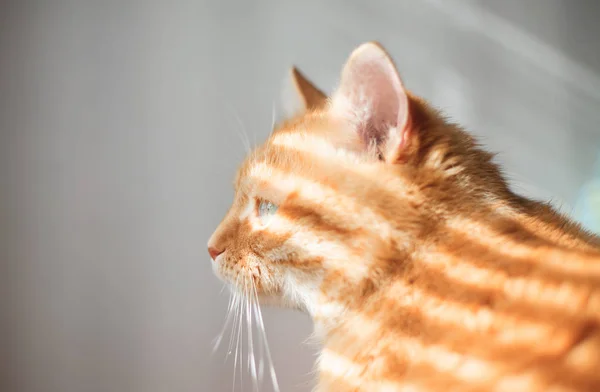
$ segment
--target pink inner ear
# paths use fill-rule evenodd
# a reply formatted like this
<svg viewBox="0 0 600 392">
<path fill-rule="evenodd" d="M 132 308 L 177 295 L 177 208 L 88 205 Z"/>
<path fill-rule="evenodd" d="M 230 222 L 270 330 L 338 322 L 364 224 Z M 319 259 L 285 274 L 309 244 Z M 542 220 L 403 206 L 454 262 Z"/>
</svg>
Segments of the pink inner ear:
<svg viewBox="0 0 600 392">
<path fill-rule="evenodd" d="M 363 140 L 368 144 L 374 139 L 378 144 L 386 142 L 391 128 L 395 128 L 401 142 L 408 115 L 408 99 L 400 78 L 393 63 L 386 53 L 378 46 L 374 44 L 365 44 L 355 51 L 344 68 L 340 87 L 334 99 L 334 105 L 336 100 L 343 100 L 346 114 L 355 125 Z"/>
</svg>

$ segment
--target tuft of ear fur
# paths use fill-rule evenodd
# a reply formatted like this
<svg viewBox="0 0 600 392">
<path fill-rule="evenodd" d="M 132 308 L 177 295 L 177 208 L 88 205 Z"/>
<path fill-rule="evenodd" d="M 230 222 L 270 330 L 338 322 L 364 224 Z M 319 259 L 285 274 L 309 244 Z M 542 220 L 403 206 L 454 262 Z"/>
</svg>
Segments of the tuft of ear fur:
<svg viewBox="0 0 600 392">
<path fill-rule="evenodd" d="M 410 100 L 392 59 L 378 42 L 368 42 L 355 49 L 347 61 L 342 71 L 340 83 L 337 90 L 332 96 L 331 109 L 333 115 L 346 121 L 357 132 L 367 148 L 375 145 L 379 153 L 386 162 L 392 163 L 399 160 L 408 143 L 411 124 L 410 107 Z"/>
</svg>

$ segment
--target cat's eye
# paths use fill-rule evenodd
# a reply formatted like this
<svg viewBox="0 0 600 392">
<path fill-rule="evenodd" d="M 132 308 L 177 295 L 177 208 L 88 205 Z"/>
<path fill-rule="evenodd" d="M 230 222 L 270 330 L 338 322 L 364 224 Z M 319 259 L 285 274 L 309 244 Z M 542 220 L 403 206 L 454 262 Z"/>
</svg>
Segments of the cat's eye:
<svg viewBox="0 0 600 392">
<path fill-rule="evenodd" d="M 271 202 L 267 200 L 258 200 L 257 213 L 258 217 L 262 220 L 265 225 L 276 212 L 278 208 L 278 206 Z"/>
</svg>

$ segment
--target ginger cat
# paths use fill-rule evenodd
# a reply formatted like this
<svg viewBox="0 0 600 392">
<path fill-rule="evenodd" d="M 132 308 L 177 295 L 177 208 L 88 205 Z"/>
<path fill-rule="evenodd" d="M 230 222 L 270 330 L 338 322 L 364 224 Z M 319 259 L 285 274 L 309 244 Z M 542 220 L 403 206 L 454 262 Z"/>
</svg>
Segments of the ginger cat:
<svg viewBox="0 0 600 392">
<path fill-rule="evenodd" d="M 318 362 L 318 391 L 600 391 L 600 240 L 548 206 L 513 194 L 491 156 L 479 147 L 471 136 L 406 90 L 391 58 L 378 43 L 366 43 L 357 48 L 343 67 L 339 87 L 329 99 L 296 70 L 292 74 L 306 110 L 277 127 L 267 141 L 246 158 L 235 179 L 235 201 L 208 243 L 216 274 L 242 291 L 265 302 L 297 308 L 309 312 L 323 347 Z"/>
</svg>

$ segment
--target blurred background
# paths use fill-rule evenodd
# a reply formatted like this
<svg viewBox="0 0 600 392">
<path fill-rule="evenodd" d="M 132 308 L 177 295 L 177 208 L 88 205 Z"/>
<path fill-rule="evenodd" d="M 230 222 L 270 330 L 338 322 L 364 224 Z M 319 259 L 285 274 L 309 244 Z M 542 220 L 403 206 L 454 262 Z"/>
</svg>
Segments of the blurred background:
<svg viewBox="0 0 600 392">
<path fill-rule="evenodd" d="M 249 1 L 172 1 L 0 0 L 0 301 L 2 312 L 0 327 L 0 380 L 2 391 L 87 392 L 232 391 L 233 364 L 222 349 L 211 355 L 212 343 L 223 325 L 229 295 L 212 273 L 205 243 L 232 201 L 232 177 L 245 152 L 238 132 L 247 132 L 250 141 L 262 142 L 270 131 L 274 104 L 277 117 L 284 115 L 281 100 L 289 67 L 294 63 L 327 92 L 335 86 L 341 66 L 356 45 L 374 39 L 383 43 L 394 57 L 409 88 L 445 110 L 496 152 L 515 188 L 526 195 L 549 200 L 592 227 L 590 200 L 599 195 L 595 165 L 600 149 L 600 2 L 593 0 L 509 0 Z M 266 329 L 282 391 L 311 391 L 315 347 L 303 343 L 312 330 L 309 318 L 297 312 L 264 309 Z M 243 388 L 251 390 L 248 376 Z"/>
</svg>

